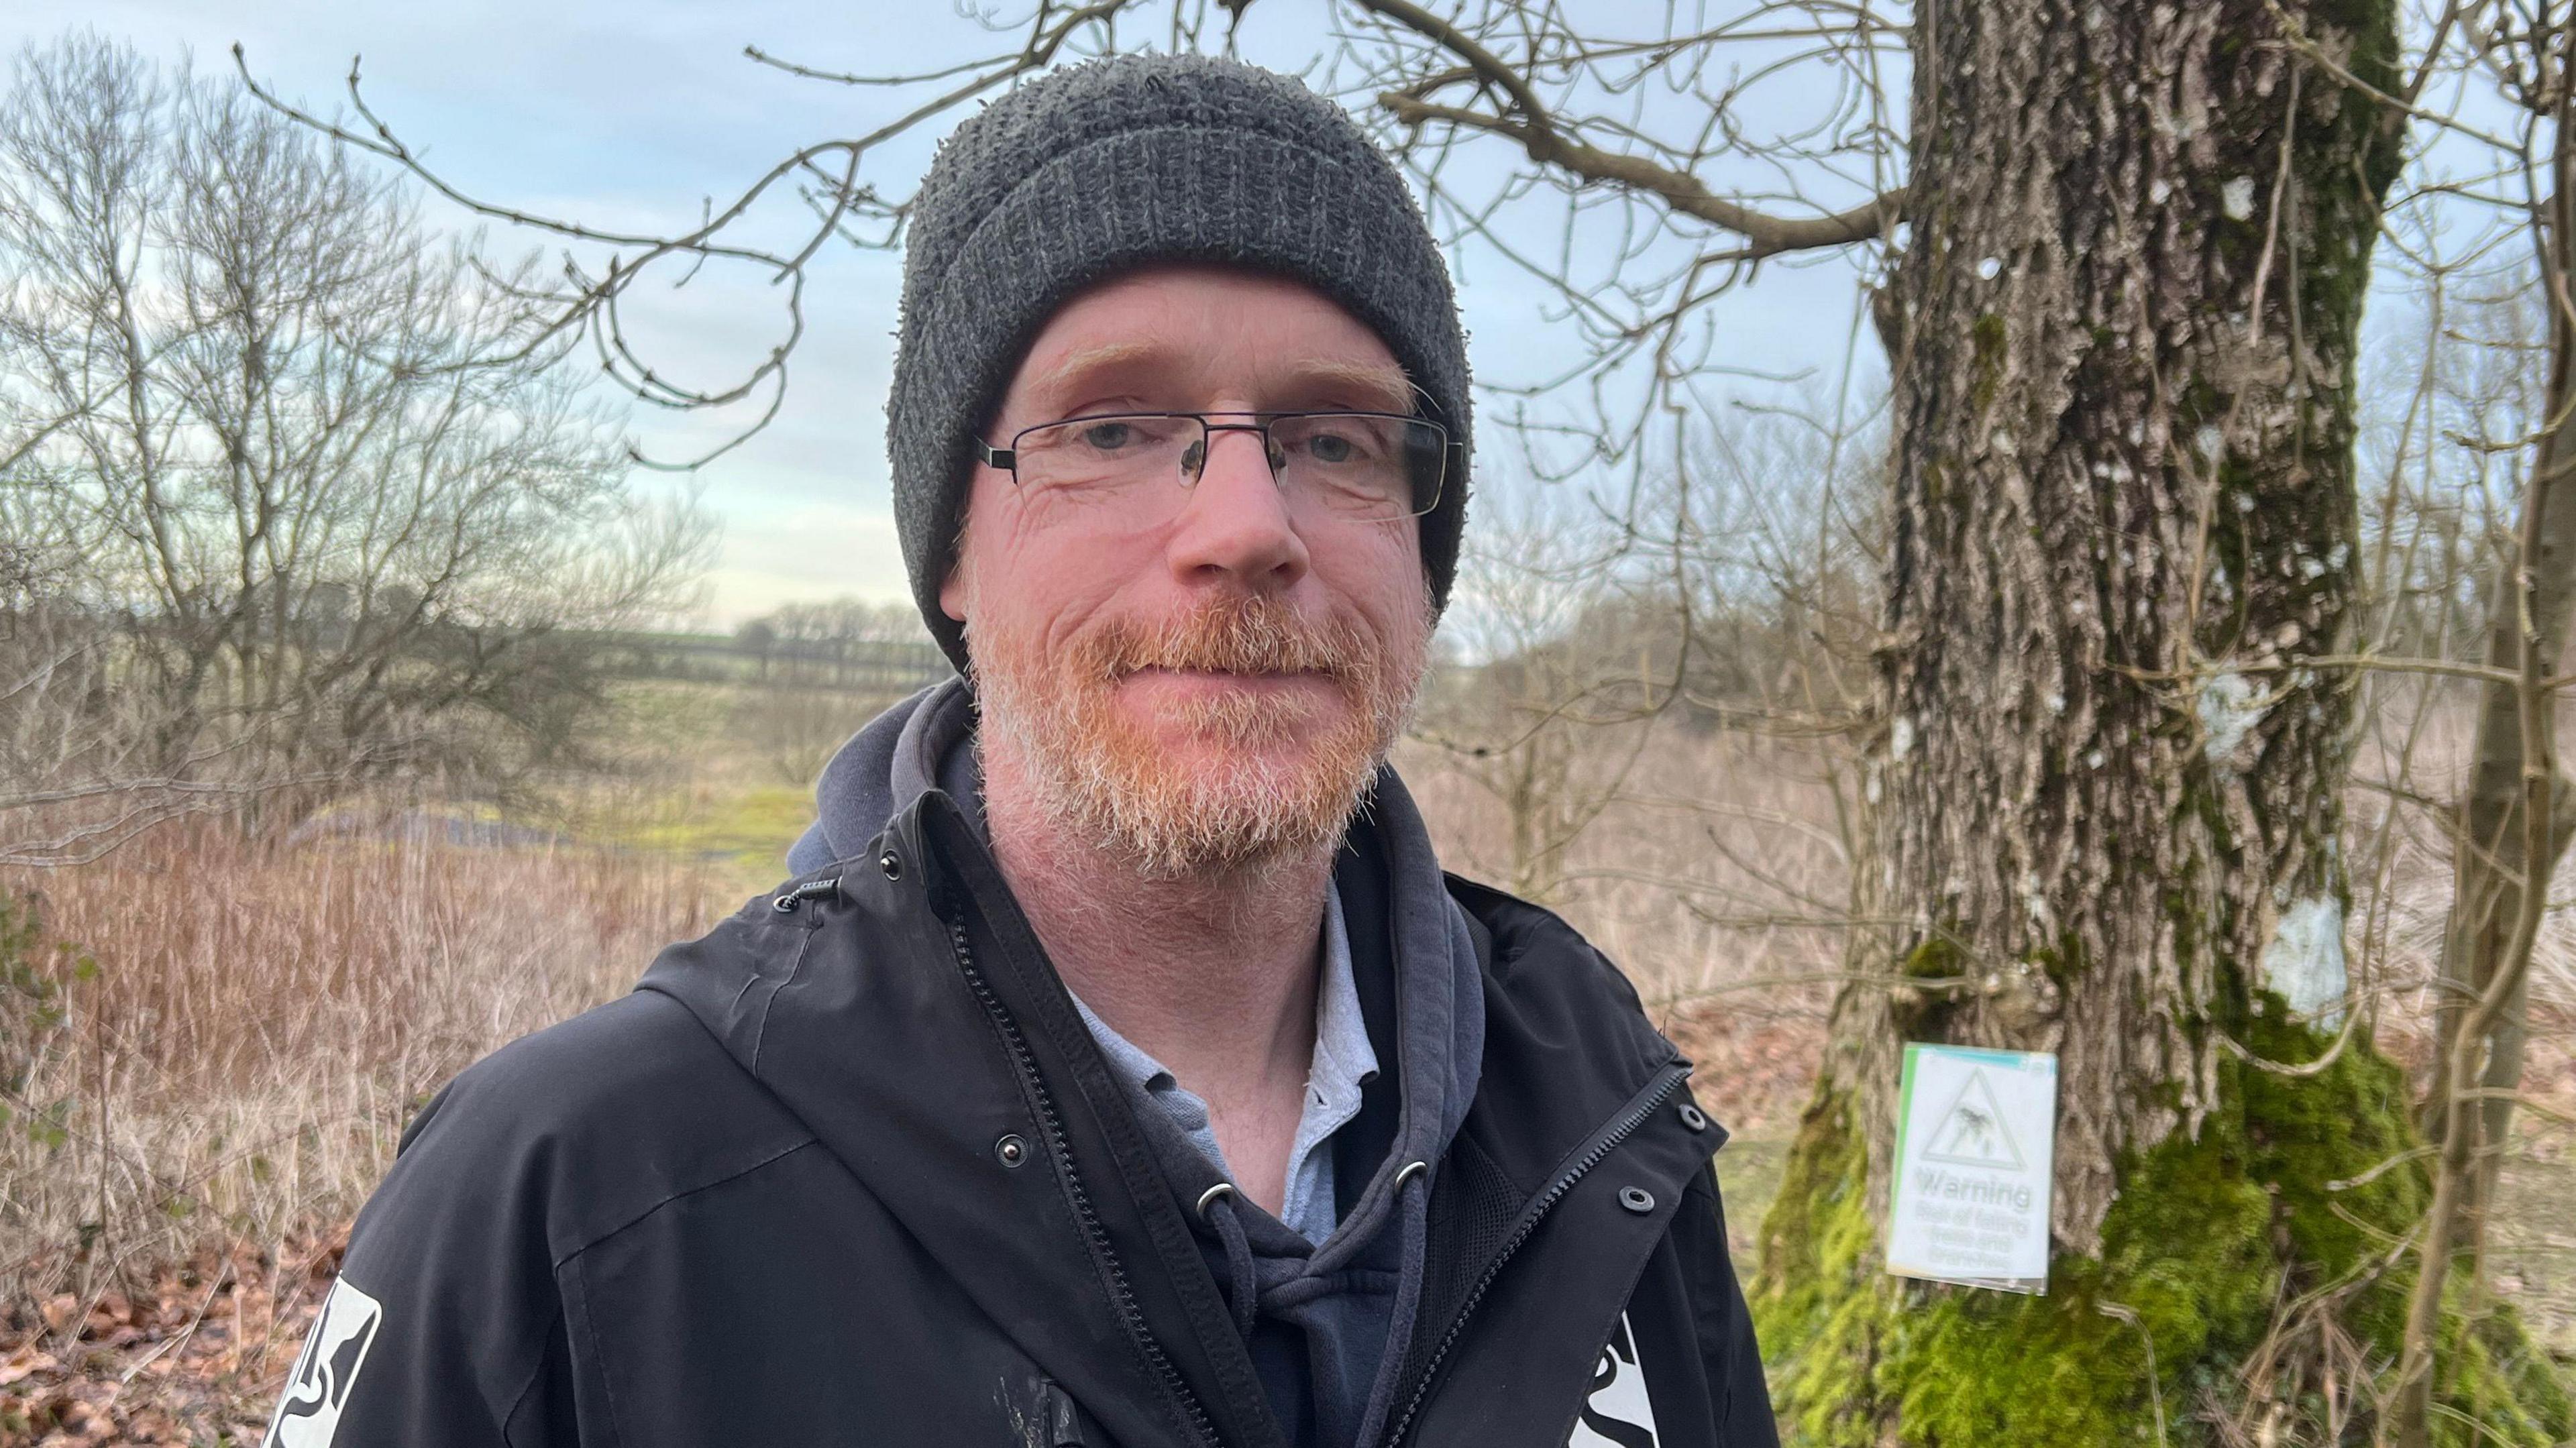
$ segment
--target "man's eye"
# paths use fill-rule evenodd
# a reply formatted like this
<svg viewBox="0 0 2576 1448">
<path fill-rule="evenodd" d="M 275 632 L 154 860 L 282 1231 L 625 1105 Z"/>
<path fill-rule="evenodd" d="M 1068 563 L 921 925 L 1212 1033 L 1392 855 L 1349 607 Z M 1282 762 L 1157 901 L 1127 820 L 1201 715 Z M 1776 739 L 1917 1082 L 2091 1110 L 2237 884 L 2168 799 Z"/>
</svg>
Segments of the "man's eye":
<svg viewBox="0 0 2576 1448">
<path fill-rule="evenodd" d="M 1295 449 L 1318 466 L 1345 468 L 1375 465 L 1391 455 L 1391 441 L 1365 419 L 1347 419 L 1323 423 L 1298 441 Z"/>
<path fill-rule="evenodd" d="M 1135 425 L 1122 421 L 1101 421 L 1084 426 L 1078 435 L 1080 442 L 1097 451 L 1116 451 L 1133 445 L 1137 438 Z"/>
</svg>

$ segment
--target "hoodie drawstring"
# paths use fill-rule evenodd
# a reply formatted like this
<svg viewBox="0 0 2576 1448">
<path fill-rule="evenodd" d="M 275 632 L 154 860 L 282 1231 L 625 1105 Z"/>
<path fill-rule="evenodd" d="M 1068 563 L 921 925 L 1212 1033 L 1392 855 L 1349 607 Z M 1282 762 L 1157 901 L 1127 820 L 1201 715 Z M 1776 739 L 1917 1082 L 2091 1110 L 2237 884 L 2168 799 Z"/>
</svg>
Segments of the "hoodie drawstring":
<svg viewBox="0 0 2576 1448">
<path fill-rule="evenodd" d="M 1404 1168 L 1398 1178 L 1402 1224 L 1402 1251 L 1401 1266 L 1379 1379 L 1370 1395 L 1359 1432 L 1353 1441 L 1372 1445 L 1383 1431 L 1393 1408 L 1394 1390 L 1400 1385 L 1420 1307 L 1427 1260 L 1429 1170 L 1426 1163 L 1417 1161 Z"/>
<path fill-rule="evenodd" d="M 1230 1276 L 1230 1304 L 1239 1333 L 1248 1343 L 1254 1330 L 1258 1305 L 1258 1287 L 1256 1262 L 1236 1210 L 1232 1185 L 1221 1183 L 1200 1197 L 1200 1213 L 1215 1227 L 1225 1250 Z"/>
</svg>

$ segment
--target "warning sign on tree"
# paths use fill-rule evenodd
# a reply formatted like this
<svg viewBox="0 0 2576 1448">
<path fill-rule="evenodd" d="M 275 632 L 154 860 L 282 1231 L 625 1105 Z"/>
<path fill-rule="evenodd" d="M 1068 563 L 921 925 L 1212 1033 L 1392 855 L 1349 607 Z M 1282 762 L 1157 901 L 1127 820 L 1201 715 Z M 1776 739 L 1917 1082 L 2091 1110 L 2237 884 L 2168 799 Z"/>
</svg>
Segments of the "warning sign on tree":
<svg viewBox="0 0 2576 1448">
<path fill-rule="evenodd" d="M 2033 1293 L 2046 1292 L 2056 1076 L 2055 1056 L 1909 1042 L 1905 1051 L 1899 1103 L 1895 1185 L 1889 1229 L 1888 1270 L 1898 1275 Z"/>
</svg>

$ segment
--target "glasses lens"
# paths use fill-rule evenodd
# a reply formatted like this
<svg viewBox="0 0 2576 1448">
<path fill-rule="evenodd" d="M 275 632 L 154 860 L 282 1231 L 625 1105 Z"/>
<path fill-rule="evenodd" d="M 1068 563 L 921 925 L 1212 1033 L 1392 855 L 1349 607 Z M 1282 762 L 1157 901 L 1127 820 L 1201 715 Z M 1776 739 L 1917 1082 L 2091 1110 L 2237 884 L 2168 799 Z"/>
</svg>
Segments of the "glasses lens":
<svg viewBox="0 0 2576 1448">
<path fill-rule="evenodd" d="M 1427 513 L 1438 502 L 1446 456 L 1445 432 L 1434 423 L 1389 415 L 1352 413 L 1279 418 L 1272 424 L 1272 434 L 1282 459 L 1279 474 L 1283 489 L 1341 515 L 1362 519 L 1395 519 Z"/>
<path fill-rule="evenodd" d="M 1169 483 L 1182 467 L 1182 453 L 1200 442 L 1201 426 L 1195 418 L 1150 414 L 1102 416 L 1073 419 L 1026 430 L 1015 439 L 1018 479 L 1023 488 L 1092 492 L 1112 490 L 1143 483 Z"/>
</svg>

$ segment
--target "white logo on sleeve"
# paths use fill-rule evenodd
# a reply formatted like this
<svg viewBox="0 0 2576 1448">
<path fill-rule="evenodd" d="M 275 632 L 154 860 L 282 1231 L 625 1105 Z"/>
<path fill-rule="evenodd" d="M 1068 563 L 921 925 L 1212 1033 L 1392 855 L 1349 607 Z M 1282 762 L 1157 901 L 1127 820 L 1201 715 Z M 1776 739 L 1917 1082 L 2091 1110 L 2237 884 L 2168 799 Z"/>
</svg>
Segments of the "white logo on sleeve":
<svg viewBox="0 0 2576 1448">
<path fill-rule="evenodd" d="M 381 1304 L 342 1277 L 335 1282 L 309 1335 L 263 1442 L 263 1448 L 329 1448 L 356 1378 L 377 1335 L 382 1318 Z"/>
<path fill-rule="evenodd" d="M 1608 1343 L 1604 1346 L 1584 1404 L 1568 1442 L 1568 1448 L 1657 1448 L 1654 1414 L 1627 1317 L 1623 1312 Z"/>
</svg>

